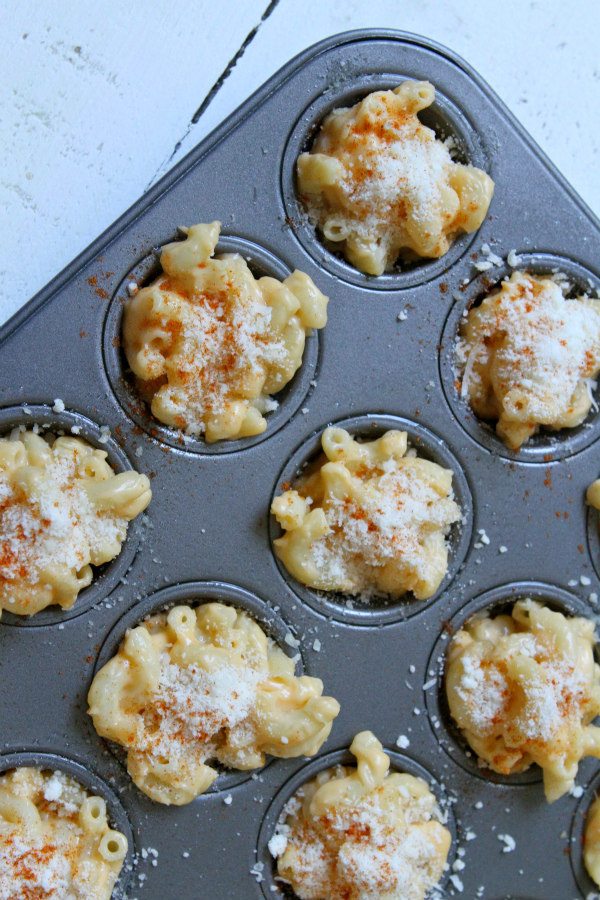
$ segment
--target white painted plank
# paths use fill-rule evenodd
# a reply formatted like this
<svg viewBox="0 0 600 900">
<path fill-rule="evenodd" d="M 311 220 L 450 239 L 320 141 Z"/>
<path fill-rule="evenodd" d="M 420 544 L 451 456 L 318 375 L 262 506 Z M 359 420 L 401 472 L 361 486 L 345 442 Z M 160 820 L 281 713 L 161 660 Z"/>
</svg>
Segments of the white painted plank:
<svg viewBox="0 0 600 900">
<path fill-rule="evenodd" d="M 331 33 L 358 27 L 393 27 L 425 34 L 453 48 L 478 69 L 593 208 L 600 210 L 599 136 L 595 124 L 600 103 L 600 74 L 597 63 L 599 20 L 596 0 L 575 0 L 567 6 L 560 0 L 524 3 L 519 0 L 443 0 L 281 0 L 196 126 L 187 129 L 193 113 L 267 6 L 267 0 L 221 0 L 221 4 L 198 0 L 179 5 L 162 0 L 141 4 L 102 0 L 93 5 L 49 0 L 14 0 L 0 7 L 0 20 L 6 51 L 0 59 L 0 137 L 3 161 L 0 183 L 0 322 L 14 311 L 137 198 L 151 181 L 194 145 L 291 56 Z M 165 166 L 178 139 L 184 139 L 180 152 Z M 25 241 L 32 252 L 22 254 Z"/>
<path fill-rule="evenodd" d="M 0 58 L 0 128 L 2 155 L 0 187 L 0 321 L 8 317 L 140 196 L 169 155 L 203 98 L 262 13 L 267 0 L 221 0 L 217 6 L 196 0 L 182 4 L 164 0 L 142 3 L 102 0 L 93 4 L 47 0 L 14 0 L 0 5 L 0 26 L 4 50 Z"/>
</svg>

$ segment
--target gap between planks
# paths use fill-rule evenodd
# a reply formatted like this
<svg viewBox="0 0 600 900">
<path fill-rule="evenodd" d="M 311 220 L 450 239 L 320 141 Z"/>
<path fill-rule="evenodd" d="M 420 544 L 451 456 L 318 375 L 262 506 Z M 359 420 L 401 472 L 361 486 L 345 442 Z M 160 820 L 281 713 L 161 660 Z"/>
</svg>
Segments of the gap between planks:
<svg viewBox="0 0 600 900">
<path fill-rule="evenodd" d="M 182 137 L 176 143 L 171 153 L 161 164 L 145 187 L 146 192 L 169 168 L 171 162 L 176 155 L 196 124 L 215 98 L 223 85 L 258 33 L 263 24 L 271 16 L 281 0 L 271 0 L 267 6 L 256 25 L 252 28 L 209 90 L 204 99 L 190 120 Z"/>
</svg>

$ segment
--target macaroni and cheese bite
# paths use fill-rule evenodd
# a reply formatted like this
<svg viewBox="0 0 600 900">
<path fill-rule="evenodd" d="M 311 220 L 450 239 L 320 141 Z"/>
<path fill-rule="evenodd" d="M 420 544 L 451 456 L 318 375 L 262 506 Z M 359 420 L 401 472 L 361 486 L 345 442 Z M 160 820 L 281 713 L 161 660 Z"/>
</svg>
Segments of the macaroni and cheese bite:
<svg viewBox="0 0 600 900">
<path fill-rule="evenodd" d="M 105 801 L 100 797 L 89 794 L 76 780 L 60 771 L 53 772 L 25 765 L 0 776 L 0 896 L 6 900 L 22 900 L 26 898 L 84 898 L 88 900 L 110 900 L 128 849 L 128 841 L 124 834 L 109 825 Z"/>
<path fill-rule="evenodd" d="M 307 275 L 297 270 L 281 282 L 272 277 L 255 278 L 245 259 L 237 253 L 215 254 L 221 226 L 217 221 L 186 228 L 186 238 L 163 247 L 160 259 L 163 274 L 125 303 L 123 322 L 123 347 L 139 390 L 156 419 L 191 436 L 202 435 L 207 442 L 247 437 L 263 433 L 267 427 L 266 414 L 278 406 L 272 395 L 282 391 L 301 365 L 308 330 L 324 328 L 327 320 L 327 299 Z"/>
<path fill-rule="evenodd" d="M 563 282 L 555 277 L 537 276 L 524 271 L 515 271 L 483 300 L 480 305 L 469 310 L 463 322 L 457 347 L 457 363 L 461 380 L 460 393 L 480 419 L 496 421 L 496 433 L 510 449 L 517 450 L 542 428 L 554 430 L 576 427 L 584 421 L 593 403 L 591 382 L 600 372 L 600 300 L 583 296 L 568 300 L 563 293 Z"/>
<path fill-rule="evenodd" d="M 66 610 L 73 606 L 80 591 L 93 581 L 93 566 L 99 566 L 117 557 L 127 533 L 128 524 L 148 506 L 151 498 L 150 482 L 146 476 L 131 470 L 115 474 L 107 460 L 107 454 L 78 437 L 54 436 L 16 428 L 6 437 L 0 437 L 0 608 L 18 615 L 32 615 L 51 605 L 57 605 Z"/>
<path fill-rule="evenodd" d="M 597 797 L 591 805 L 588 811 L 585 824 L 583 843 L 583 857 L 586 870 L 595 883 L 600 887 L 600 798 Z"/>
<path fill-rule="evenodd" d="M 410 592 L 419 600 L 427 599 L 436 592 L 447 571 L 448 549 L 446 537 L 452 524 L 461 520 L 461 510 L 453 498 L 451 471 L 418 456 L 409 446 L 406 432 L 390 430 L 376 440 L 359 442 L 341 427 L 328 427 L 323 433 L 321 441 L 323 453 L 298 479 L 294 487 L 273 499 L 271 510 L 285 534 L 273 541 L 276 554 L 294 578 L 311 588 L 353 595 L 366 602 L 376 597 L 399 598 Z"/>
<path fill-rule="evenodd" d="M 534 763 L 542 769 L 546 800 L 553 802 L 569 791 L 574 785 L 580 759 L 586 756 L 600 757 L 600 728 L 590 724 L 600 712 L 600 668 L 594 661 L 595 632 L 593 621 L 580 617 L 568 617 L 529 598 L 515 602 L 510 614 L 492 616 L 486 613 L 474 615 L 454 636 L 449 647 L 446 674 L 446 693 L 451 715 L 482 765 L 499 774 L 508 775 L 525 771 Z"/>
<path fill-rule="evenodd" d="M 185 805 L 209 788 L 219 774 L 210 761 L 232 769 L 251 770 L 264 766 L 266 754 L 282 758 L 314 755 L 328 737 L 340 706 L 334 698 L 322 696 L 323 684 L 318 678 L 294 675 L 294 663 L 246 612 L 214 601 L 194 608 L 182 605 L 152 617 L 128 632 L 118 652 L 95 676 L 88 695 L 89 711 L 97 732 L 127 749 L 127 769 L 137 787 L 154 801 L 165 804 Z"/>
<path fill-rule="evenodd" d="M 389 772 L 390 760 L 379 741 L 370 731 L 357 734 L 350 748 L 357 761 L 356 767 L 340 766 L 323 771 L 300 788 L 285 807 L 284 816 L 269 844 L 270 851 L 277 859 L 278 877 L 291 887 L 299 900 L 360 900 L 364 898 L 385 898 L 389 900 L 424 900 L 429 891 L 437 885 L 443 873 L 451 844 L 451 835 L 441 822 L 441 815 L 434 795 L 422 779 L 405 773 Z"/>
<path fill-rule="evenodd" d="M 481 169 L 454 162 L 447 144 L 437 138 L 435 132 L 420 122 L 417 113 L 434 103 L 435 89 L 429 82 L 405 81 L 393 90 L 373 92 L 352 107 L 335 109 L 325 119 L 310 151 L 300 155 L 297 164 L 297 186 L 309 214 L 330 249 L 340 251 L 353 266 L 368 275 L 379 275 L 394 268 L 399 259 L 437 258 L 446 254 L 457 234 L 478 230 L 487 213 L 494 187 L 492 179 Z"/>
</svg>

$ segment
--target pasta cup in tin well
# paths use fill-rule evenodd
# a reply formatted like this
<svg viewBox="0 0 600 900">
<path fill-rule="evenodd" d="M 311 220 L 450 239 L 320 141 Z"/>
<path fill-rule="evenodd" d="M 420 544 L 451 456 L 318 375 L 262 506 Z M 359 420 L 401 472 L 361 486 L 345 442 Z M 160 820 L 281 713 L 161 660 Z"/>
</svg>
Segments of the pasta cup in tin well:
<svg viewBox="0 0 600 900">
<path fill-rule="evenodd" d="M 102 668 L 115 657 L 130 629 L 142 624 L 150 617 L 167 612 L 174 607 L 190 606 L 194 609 L 210 603 L 217 603 L 246 613 L 293 663 L 295 677 L 306 675 L 301 650 L 289 627 L 277 613 L 258 597 L 241 587 L 221 582 L 190 582 L 174 585 L 160 590 L 139 603 L 119 620 L 109 634 L 101 649 L 94 671 L 94 679 Z M 218 773 L 216 780 L 196 795 L 226 791 L 249 780 L 277 758 L 273 751 L 264 748 L 267 759 L 266 765 L 243 769 L 229 768 L 215 760 L 207 753 L 206 764 Z M 303 712 L 308 716 L 315 716 L 314 720 L 292 722 L 299 741 L 304 734 L 309 742 L 330 721 L 327 717 L 331 703 L 326 697 L 312 701 L 306 691 L 309 685 L 304 685 Z M 107 745 L 121 763 L 126 766 L 126 752 L 122 745 L 107 739 Z M 218 630 L 220 626 L 209 623 L 209 628 L 216 628 L 216 647 L 210 649 L 217 663 L 225 651 L 219 648 Z M 241 646 L 240 641 L 245 641 L 246 627 L 242 622 L 235 646 Z M 149 661 L 152 654 L 146 653 L 140 643 L 136 641 L 136 647 Z M 269 678 L 275 678 L 279 670 L 279 665 L 275 659 L 276 669 L 270 669 Z M 285 736 L 280 743 L 293 747 L 295 743 Z M 235 687 L 236 697 L 245 687 L 240 682 L 239 689 Z M 277 743 L 275 731 L 270 732 L 272 742 Z M 288 701 L 293 700 L 293 690 L 290 686 Z M 280 717 L 281 723 L 285 724 L 285 712 Z M 90 721 L 90 730 L 98 737 Z M 238 671 L 250 670 L 247 665 Z M 227 703 L 229 695 L 223 694 Z M 226 684 L 222 691 L 229 691 Z M 257 638 L 249 636 L 253 643 Z M 287 753 L 281 752 L 280 756 L 285 757 Z M 142 658 L 138 652 L 135 658 Z M 212 664 L 208 659 L 209 670 Z M 140 707 L 145 705 L 140 700 Z M 318 718 L 325 714 L 325 719 Z"/>
<path fill-rule="evenodd" d="M 285 823 L 286 807 L 297 791 L 321 773 L 339 766 L 356 767 L 357 760 L 348 749 L 341 749 L 326 754 L 303 766 L 283 785 L 273 799 L 261 823 L 256 850 L 256 861 L 262 878 L 260 885 L 264 896 L 269 900 L 274 896 L 284 897 L 290 900 L 298 900 L 295 892 L 278 877 L 276 860 L 269 849 L 269 843 L 276 833 L 278 825 Z M 444 787 L 422 764 L 413 758 L 384 747 L 384 751 L 391 761 L 390 772 L 404 773 L 423 780 L 428 786 L 435 797 L 443 817 L 443 825 L 451 834 L 451 843 L 447 860 L 447 866 L 437 888 L 443 891 L 448 881 L 456 855 L 458 842 L 458 831 L 453 806 L 449 801 Z"/>
<path fill-rule="evenodd" d="M 441 275 L 453 266 L 468 250 L 478 231 L 458 234 L 445 254 L 437 258 L 422 258 L 413 254 L 413 258 L 398 262 L 393 270 L 380 275 L 367 275 L 347 261 L 340 249 L 339 240 L 327 239 L 322 232 L 311 223 L 305 203 L 299 193 L 297 162 L 301 154 L 310 151 L 324 121 L 335 110 L 352 107 L 373 92 L 392 90 L 404 82 L 426 77 L 426 73 L 394 74 L 387 72 L 363 72 L 344 75 L 343 82 L 336 81 L 310 103 L 293 127 L 284 152 L 281 181 L 282 196 L 287 221 L 300 244 L 319 266 L 341 280 L 360 287 L 386 291 L 413 287 L 427 282 Z M 485 171 L 489 170 L 487 154 L 479 133 L 468 118 L 468 114 L 435 86 L 435 98 L 433 104 L 417 113 L 421 123 L 434 131 L 438 140 L 447 141 L 454 161 L 474 166 Z"/>
<path fill-rule="evenodd" d="M 336 429 L 342 429 L 360 444 L 375 441 L 390 431 L 405 432 L 407 443 L 406 458 L 413 456 L 452 472 L 451 493 L 446 500 L 453 499 L 457 505 L 456 517 L 447 530 L 444 544 L 447 555 L 445 570 L 438 587 L 424 599 L 418 600 L 409 589 L 402 596 L 370 590 L 368 598 L 357 594 L 314 588 L 294 577 L 276 551 L 275 541 L 285 534 L 286 540 L 295 533 L 291 524 L 285 533 L 272 513 L 269 528 L 274 557 L 280 574 L 302 601 L 322 616 L 350 624 L 371 627 L 398 622 L 417 614 L 442 595 L 458 571 L 467 553 L 472 527 L 472 500 L 468 482 L 461 463 L 441 439 L 422 425 L 395 415 L 366 414 L 333 423 Z M 292 497 L 295 486 L 300 486 L 303 477 L 308 481 L 326 459 L 321 452 L 324 427 L 314 434 L 296 450 L 279 475 L 272 498 L 272 503 L 283 494 L 287 497 Z M 310 497 L 305 509 L 310 511 L 305 523 L 316 513 L 323 515 L 317 503 L 313 508 Z M 303 525 L 303 533 L 308 540 L 306 554 L 318 540 L 318 534 L 313 539 Z M 362 509 L 353 513 L 353 518 L 365 520 L 367 531 L 373 530 Z M 419 552 L 425 553 L 425 549 L 419 543 Z M 338 498 L 343 507 L 345 499 Z M 326 527 L 319 534 L 328 532 Z"/>
<path fill-rule="evenodd" d="M 600 578 L 600 510 L 590 507 L 587 512 L 587 527 L 588 547 L 597 576 Z"/>
<path fill-rule="evenodd" d="M 38 430 L 40 435 L 49 434 L 54 436 L 79 437 L 94 447 L 107 453 L 107 462 L 116 474 L 131 471 L 135 468 L 104 426 L 100 426 L 78 412 L 67 411 L 57 412 L 50 406 L 37 404 L 19 406 L 0 409 L 0 437 L 6 436 L 15 428 L 23 430 Z M 89 586 L 82 588 L 71 607 L 64 609 L 57 605 L 51 605 L 30 616 L 12 614 L 7 610 L 3 612 L 0 625 L 11 625 L 29 627 L 60 624 L 80 615 L 108 596 L 125 576 L 132 565 L 138 551 L 143 530 L 142 515 L 138 516 L 128 523 L 126 538 L 122 542 L 120 551 L 114 559 L 99 566 L 92 566 L 93 578 Z"/>
<path fill-rule="evenodd" d="M 0 755 L 0 775 L 21 768 L 34 768 L 50 772 L 60 772 L 79 783 L 91 795 L 99 797 L 106 803 L 106 813 L 109 827 L 121 833 L 127 839 L 127 849 L 119 876 L 112 893 L 112 900 L 125 900 L 128 895 L 127 890 L 135 866 L 136 852 L 136 844 L 132 827 L 127 813 L 121 802 L 115 793 L 104 780 L 90 769 L 87 761 L 83 763 L 52 752 L 41 752 L 34 751 L 11 752 Z"/>
<path fill-rule="evenodd" d="M 453 761 L 471 774 L 493 784 L 516 786 L 542 782 L 542 769 L 535 763 L 531 763 L 525 770 L 506 775 L 497 773 L 478 760 L 477 752 L 471 747 L 451 713 L 446 688 L 446 678 L 448 650 L 454 637 L 466 624 L 482 613 L 487 613 L 493 618 L 500 615 L 510 615 L 515 603 L 520 600 L 529 599 L 536 601 L 553 611 L 561 613 L 568 618 L 574 616 L 591 619 L 591 610 L 581 599 L 558 587 L 540 582 L 514 582 L 494 588 L 469 601 L 446 623 L 435 644 L 429 659 L 427 672 L 437 672 L 435 683 L 428 683 L 428 689 L 424 691 L 429 723 L 439 744 Z M 594 647 L 594 659 L 597 660 L 598 646 Z M 484 702 L 481 694 L 482 709 Z"/>
<path fill-rule="evenodd" d="M 525 463 L 546 463 L 571 456 L 594 443 L 600 435 L 600 389 L 598 382 L 589 384 L 591 407 L 584 421 L 574 427 L 555 430 L 543 427 L 523 443 L 519 450 L 510 449 L 495 431 L 495 420 L 487 421 L 478 417 L 473 411 L 465 394 L 465 383 L 457 357 L 457 346 L 461 325 L 470 310 L 475 308 L 515 271 L 524 272 L 536 276 L 566 276 L 566 299 L 596 292 L 600 287 L 600 277 L 574 261 L 549 253 L 519 253 L 517 266 L 502 265 L 488 270 L 460 289 L 460 295 L 451 309 L 444 325 L 440 343 L 439 369 L 443 391 L 447 402 L 456 419 L 469 436 L 487 450 L 502 457 Z"/>
<path fill-rule="evenodd" d="M 262 433 L 237 439 L 222 439 L 209 443 L 200 436 L 192 436 L 177 428 L 166 425 L 153 415 L 148 404 L 140 394 L 135 377 L 128 364 L 123 347 L 122 332 L 125 306 L 140 290 L 155 281 L 162 273 L 160 262 L 161 247 L 157 247 L 134 266 L 121 281 L 110 303 L 104 324 L 103 337 L 103 359 L 109 383 L 119 402 L 130 418 L 141 428 L 157 440 L 173 448 L 192 453 L 217 455 L 235 452 L 252 447 L 268 438 L 284 426 L 301 406 L 312 389 L 311 384 L 316 377 L 319 363 L 319 338 L 317 329 L 307 330 L 301 365 L 287 384 L 277 393 L 272 396 L 277 405 L 274 409 L 265 412 L 267 427 Z M 256 279 L 266 276 L 282 281 L 292 273 L 292 269 L 266 249 L 245 238 L 221 234 L 214 255 L 237 253 L 244 259 Z M 177 240 L 177 236 L 172 236 L 165 244 Z"/>
</svg>

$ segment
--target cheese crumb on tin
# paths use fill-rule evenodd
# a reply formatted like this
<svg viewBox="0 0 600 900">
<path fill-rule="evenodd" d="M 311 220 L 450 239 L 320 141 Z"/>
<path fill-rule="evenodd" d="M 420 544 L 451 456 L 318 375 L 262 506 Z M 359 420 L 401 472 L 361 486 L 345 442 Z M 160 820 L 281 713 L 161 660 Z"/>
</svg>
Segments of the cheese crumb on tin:
<svg viewBox="0 0 600 900">
<path fill-rule="evenodd" d="M 497 839 L 504 844 L 502 851 L 504 853 L 508 853 L 514 851 L 516 847 L 516 843 L 514 839 L 511 835 L 507 834 L 497 834 Z"/>
</svg>

